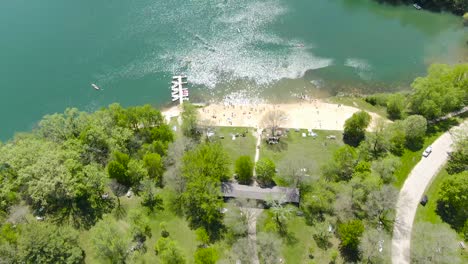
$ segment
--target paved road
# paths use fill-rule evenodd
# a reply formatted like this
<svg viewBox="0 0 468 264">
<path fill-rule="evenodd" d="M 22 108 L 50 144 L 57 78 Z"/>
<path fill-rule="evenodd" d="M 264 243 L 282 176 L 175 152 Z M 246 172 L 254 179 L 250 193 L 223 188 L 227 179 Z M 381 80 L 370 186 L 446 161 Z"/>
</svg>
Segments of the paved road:
<svg viewBox="0 0 468 264">
<path fill-rule="evenodd" d="M 448 156 L 447 152 L 451 151 L 452 139 L 450 132 L 446 132 L 432 144 L 432 153 L 426 158 L 423 157 L 419 163 L 415 166 L 406 180 L 400 192 L 397 203 L 396 210 L 396 219 L 393 233 L 392 248 L 392 264 L 405 264 L 410 263 L 410 247 L 412 226 L 419 202 L 425 190 L 430 184 L 432 180 L 447 160 Z"/>
</svg>

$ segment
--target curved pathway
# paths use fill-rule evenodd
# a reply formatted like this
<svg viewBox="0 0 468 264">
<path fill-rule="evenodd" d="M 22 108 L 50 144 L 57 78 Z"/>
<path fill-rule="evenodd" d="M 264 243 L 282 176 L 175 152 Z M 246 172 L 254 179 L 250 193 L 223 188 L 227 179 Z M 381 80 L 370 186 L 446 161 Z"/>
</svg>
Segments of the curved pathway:
<svg viewBox="0 0 468 264">
<path fill-rule="evenodd" d="M 410 263 L 410 253 L 411 233 L 414 219 L 420 199 L 435 176 L 447 160 L 448 156 L 447 152 L 451 151 L 452 139 L 450 132 L 446 132 L 435 141 L 432 145 L 432 153 L 426 158 L 422 157 L 421 161 L 415 166 L 409 175 L 400 191 L 396 207 L 396 218 L 394 226 L 392 244 L 392 264 L 405 264 Z"/>
</svg>

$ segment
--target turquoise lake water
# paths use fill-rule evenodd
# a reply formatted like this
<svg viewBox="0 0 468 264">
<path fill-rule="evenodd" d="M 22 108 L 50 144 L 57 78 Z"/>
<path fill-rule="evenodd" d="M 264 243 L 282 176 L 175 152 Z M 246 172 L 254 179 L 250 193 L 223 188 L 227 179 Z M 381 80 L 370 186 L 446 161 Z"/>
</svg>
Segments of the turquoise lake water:
<svg viewBox="0 0 468 264">
<path fill-rule="evenodd" d="M 369 0 L 218 0 L 99 0 L 59 0 L 37 1 L 16 0 L 0 2 L 0 139 L 4 140 L 19 131 L 30 130 L 44 114 L 64 111 L 70 105 L 90 112 L 115 101 L 127 106 L 148 103 L 161 106 L 170 100 L 168 87 L 172 74 L 185 73 L 189 78 L 191 91 L 195 99 L 226 96 L 248 98 L 288 98 L 293 94 L 305 91 L 313 95 L 328 95 L 340 92 L 357 92 L 390 91 L 408 88 L 411 80 L 424 74 L 428 64 L 435 62 L 454 63 L 467 60 L 467 30 L 462 27 L 461 18 L 450 15 L 418 11 L 411 7 L 394 7 L 377 4 Z M 104 90 L 97 92 L 90 84 L 95 83 Z"/>
</svg>

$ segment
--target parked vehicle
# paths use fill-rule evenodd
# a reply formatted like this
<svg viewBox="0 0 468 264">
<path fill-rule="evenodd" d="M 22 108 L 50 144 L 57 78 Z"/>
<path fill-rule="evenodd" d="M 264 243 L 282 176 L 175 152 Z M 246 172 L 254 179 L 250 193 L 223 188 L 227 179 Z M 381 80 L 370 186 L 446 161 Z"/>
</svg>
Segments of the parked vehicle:
<svg viewBox="0 0 468 264">
<path fill-rule="evenodd" d="M 422 155 L 424 156 L 422 157 L 428 157 L 432 151 L 432 146 L 428 146 L 424 151 Z"/>
</svg>

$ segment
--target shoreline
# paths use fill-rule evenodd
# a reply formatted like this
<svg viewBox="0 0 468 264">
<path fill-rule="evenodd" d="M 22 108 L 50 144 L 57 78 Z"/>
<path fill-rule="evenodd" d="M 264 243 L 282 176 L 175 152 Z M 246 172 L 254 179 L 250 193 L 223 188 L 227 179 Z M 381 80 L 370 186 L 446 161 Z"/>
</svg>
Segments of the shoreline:
<svg viewBox="0 0 468 264">
<path fill-rule="evenodd" d="M 309 129 L 342 131 L 346 120 L 361 109 L 340 104 L 329 103 L 324 100 L 318 99 L 306 100 L 294 103 L 281 103 L 277 104 L 267 103 L 232 103 L 228 102 L 207 104 L 198 109 L 199 119 L 199 124 L 205 126 L 245 127 L 263 128 L 262 121 L 264 115 L 270 111 L 276 110 L 284 112 L 286 116 L 280 123 L 281 127 L 296 129 Z M 171 118 L 180 116 L 181 112 L 179 105 L 164 109 L 161 112 L 168 122 Z M 368 112 L 372 118 L 368 130 L 372 130 L 378 119 L 388 120 L 386 118 L 372 112 Z"/>
</svg>

